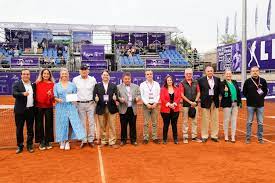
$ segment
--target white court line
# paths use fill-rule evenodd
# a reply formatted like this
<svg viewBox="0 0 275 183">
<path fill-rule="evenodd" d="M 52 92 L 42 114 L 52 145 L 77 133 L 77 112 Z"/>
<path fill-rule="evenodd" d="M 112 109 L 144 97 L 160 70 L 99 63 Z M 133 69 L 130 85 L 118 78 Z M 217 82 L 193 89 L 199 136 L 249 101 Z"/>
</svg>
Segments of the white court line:
<svg viewBox="0 0 275 183">
<path fill-rule="evenodd" d="M 275 133 L 271 133 L 267 134 L 266 133 L 263 135 L 268 136 L 275 136 Z"/>
<path fill-rule="evenodd" d="M 104 170 L 104 166 L 103 162 L 102 153 L 100 146 L 100 145 L 97 146 L 98 152 L 98 156 L 100 169 L 101 181 L 102 183 L 106 183 L 106 179 Z M 98 124 L 98 117 L 99 116 L 95 115 L 95 135 L 97 139 L 98 145 L 100 141 L 99 138 L 100 133 L 99 133 L 100 131 L 96 128 L 100 125 L 96 125 Z"/>
<path fill-rule="evenodd" d="M 99 160 L 100 168 L 101 181 L 102 183 L 106 183 L 105 173 L 104 172 L 104 168 L 102 156 L 101 149 L 99 145 L 98 146 L 98 156 Z"/>
<path fill-rule="evenodd" d="M 268 140 L 264 138 L 263 139 L 263 140 L 273 144 L 275 144 L 275 142 Z M 236 130 L 237 131 L 241 132 L 245 134 L 246 134 L 246 132 L 238 129 L 237 127 Z M 254 137 L 257 138 L 257 136 L 252 134 L 250 135 Z M 222 124 L 220 123 L 219 123 L 220 126 L 223 126 L 223 122 Z M 231 128 L 230 127 L 230 129 L 231 129 Z"/>
<path fill-rule="evenodd" d="M 263 126 L 266 126 L 271 128 L 275 128 L 275 126 L 268 125 L 264 123 L 263 122 Z M 247 119 L 240 117 L 237 118 L 244 120 L 246 122 Z"/>
</svg>

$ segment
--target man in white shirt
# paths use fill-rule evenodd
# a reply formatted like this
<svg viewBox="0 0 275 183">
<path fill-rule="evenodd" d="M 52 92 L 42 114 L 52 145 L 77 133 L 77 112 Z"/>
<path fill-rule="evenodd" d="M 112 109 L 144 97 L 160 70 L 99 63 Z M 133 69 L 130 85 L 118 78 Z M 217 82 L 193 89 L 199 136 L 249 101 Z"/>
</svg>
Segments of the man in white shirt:
<svg viewBox="0 0 275 183">
<path fill-rule="evenodd" d="M 140 93 L 139 86 L 133 83 L 131 83 L 131 76 L 130 72 L 125 72 L 122 77 L 123 83 L 117 86 L 118 92 L 118 99 L 119 103 L 118 107 L 120 115 L 121 133 L 121 146 L 125 145 L 127 141 L 127 131 L 128 125 L 129 123 L 130 131 L 130 140 L 132 145 L 137 146 L 136 135 L 136 128 L 137 108 L 137 103 L 139 102 L 140 98 Z"/>
<path fill-rule="evenodd" d="M 78 99 L 77 106 L 80 119 L 82 122 L 85 128 L 86 136 L 83 140 L 80 146 L 82 149 L 87 143 L 92 147 L 94 147 L 94 143 L 95 129 L 95 116 L 94 118 L 95 110 L 95 103 L 93 99 L 93 91 L 96 83 L 97 83 L 95 78 L 88 75 L 89 74 L 89 70 L 88 66 L 84 65 L 80 67 L 80 75 L 73 78 L 73 83 L 76 85 L 77 89 L 77 93 Z M 88 128 L 87 125 L 86 120 L 88 117 Z M 88 129 L 88 134 L 87 131 L 87 127 Z"/>
<path fill-rule="evenodd" d="M 210 137 L 211 135 L 211 140 L 215 142 L 218 142 L 219 122 L 219 107 L 220 101 L 219 103 L 220 85 L 220 78 L 214 76 L 214 71 L 213 67 L 209 66 L 207 66 L 205 70 L 205 72 L 206 76 L 203 77 L 198 80 L 200 91 L 200 96 L 202 112 L 201 132 L 202 140 L 203 143 L 207 142 L 209 135 L 209 127 L 210 125 L 211 132 Z"/>
<path fill-rule="evenodd" d="M 157 132 L 158 112 L 157 107 L 160 97 L 160 87 L 159 83 L 153 80 L 153 71 L 148 69 L 145 73 L 146 81 L 142 82 L 140 85 L 141 98 L 143 102 L 144 122 L 144 127 L 143 138 L 144 138 L 143 142 L 144 144 L 148 144 L 149 140 L 149 121 L 152 120 L 152 138 L 154 143 L 159 144 L 159 141 L 157 137 Z"/>
<path fill-rule="evenodd" d="M 15 99 L 14 112 L 15 116 L 16 130 L 17 145 L 18 147 L 16 151 L 16 155 L 22 152 L 24 147 L 24 137 L 23 133 L 24 129 L 24 124 L 26 120 L 27 130 L 27 149 L 30 153 L 34 152 L 33 145 L 33 140 L 34 134 L 33 130 L 34 118 L 34 106 L 35 90 L 35 86 L 31 83 L 30 78 L 30 71 L 27 69 L 23 69 L 21 72 L 21 80 L 18 81 L 13 84 L 13 96 Z"/>
<path fill-rule="evenodd" d="M 37 40 L 35 40 L 32 42 L 32 46 L 34 54 L 37 54 L 38 48 L 38 44 Z"/>
</svg>

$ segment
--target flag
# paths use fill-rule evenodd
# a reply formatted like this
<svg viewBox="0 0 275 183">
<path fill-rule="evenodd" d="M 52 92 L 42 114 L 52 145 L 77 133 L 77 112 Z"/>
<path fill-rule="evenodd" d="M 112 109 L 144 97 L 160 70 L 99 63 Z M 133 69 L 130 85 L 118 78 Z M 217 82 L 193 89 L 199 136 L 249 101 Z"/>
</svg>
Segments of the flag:
<svg viewBox="0 0 275 183">
<path fill-rule="evenodd" d="M 271 20 L 270 22 L 271 16 L 271 0 L 269 0 L 269 2 L 267 14 L 267 28 L 270 32 L 270 24 Z"/>
<path fill-rule="evenodd" d="M 219 45 L 219 27 L 217 22 L 217 45 Z"/>
<path fill-rule="evenodd" d="M 229 17 L 227 15 L 226 19 L 225 28 L 225 34 L 228 34 L 229 24 Z"/>
<path fill-rule="evenodd" d="M 258 6 L 257 4 L 255 11 L 255 29 L 256 35 L 257 37 L 257 33 L 258 19 Z"/>
<path fill-rule="evenodd" d="M 237 36 L 237 12 L 235 12 L 234 21 L 234 35 Z"/>
</svg>

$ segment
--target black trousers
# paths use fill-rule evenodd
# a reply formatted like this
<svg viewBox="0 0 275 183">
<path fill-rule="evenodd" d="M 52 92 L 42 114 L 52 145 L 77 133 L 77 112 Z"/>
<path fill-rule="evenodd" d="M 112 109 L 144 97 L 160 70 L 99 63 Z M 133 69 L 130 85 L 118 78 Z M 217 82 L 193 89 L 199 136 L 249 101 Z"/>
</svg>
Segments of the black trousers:
<svg viewBox="0 0 275 183">
<path fill-rule="evenodd" d="M 126 113 L 124 114 L 120 114 L 121 133 L 121 141 L 127 141 L 127 129 L 129 123 L 130 131 L 130 138 L 131 142 L 136 142 L 136 120 L 137 116 L 135 115 L 134 115 L 132 107 L 128 107 Z"/>
<path fill-rule="evenodd" d="M 27 109 L 21 114 L 15 113 L 16 132 L 17 144 L 18 147 L 23 147 L 24 145 L 24 133 L 23 135 L 25 121 L 26 121 L 27 131 L 27 147 L 28 147 L 32 146 L 33 142 L 34 134 L 33 128 L 34 120 L 34 107 L 32 107 Z"/>
<path fill-rule="evenodd" d="M 36 110 L 35 128 L 35 142 L 38 143 L 46 144 L 54 141 L 53 122 L 53 108 L 36 108 L 37 112 Z M 45 124 L 44 122 L 45 120 Z"/>
<path fill-rule="evenodd" d="M 178 139 L 177 130 L 177 123 L 179 115 L 179 112 L 172 112 L 172 111 L 169 113 L 161 113 L 161 115 L 163 119 L 164 124 L 163 127 L 163 140 L 167 140 L 167 135 L 170 123 L 171 122 L 173 134 L 173 139 L 176 140 Z"/>
</svg>

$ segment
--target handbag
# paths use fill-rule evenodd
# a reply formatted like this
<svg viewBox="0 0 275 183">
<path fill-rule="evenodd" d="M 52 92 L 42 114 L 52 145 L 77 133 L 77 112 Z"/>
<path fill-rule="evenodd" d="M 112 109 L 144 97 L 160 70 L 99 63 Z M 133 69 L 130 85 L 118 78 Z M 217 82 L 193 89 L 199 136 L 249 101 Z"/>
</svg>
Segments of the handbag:
<svg viewBox="0 0 275 183">
<path fill-rule="evenodd" d="M 196 108 L 192 107 L 189 107 L 188 113 L 188 117 L 193 118 L 195 118 L 196 114 Z"/>
</svg>

